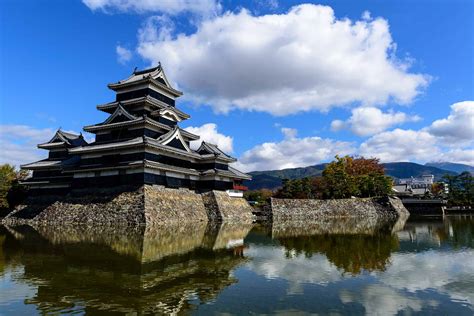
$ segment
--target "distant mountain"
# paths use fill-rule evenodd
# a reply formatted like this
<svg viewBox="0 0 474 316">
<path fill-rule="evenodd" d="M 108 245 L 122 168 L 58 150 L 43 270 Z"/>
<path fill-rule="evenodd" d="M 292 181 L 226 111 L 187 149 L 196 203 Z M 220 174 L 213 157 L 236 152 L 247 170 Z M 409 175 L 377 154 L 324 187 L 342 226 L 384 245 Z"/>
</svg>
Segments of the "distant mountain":
<svg viewBox="0 0 474 316">
<path fill-rule="evenodd" d="M 327 164 L 318 164 L 318 165 L 296 168 L 291 168 L 278 170 L 262 171 L 255 171 L 250 173 L 253 175 L 263 175 L 263 174 L 282 179 L 288 178 L 289 179 L 309 177 L 314 176 L 318 176 L 322 174 L 322 172 Z"/>
<path fill-rule="evenodd" d="M 474 167 L 469 165 L 456 163 L 444 162 L 430 162 L 432 163 L 428 163 L 424 164 L 427 166 L 431 166 L 446 170 L 452 171 L 457 173 L 461 173 L 465 171 L 472 173 L 470 174 L 474 174 Z"/>
<path fill-rule="evenodd" d="M 454 175 L 458 173 L 456 172 L 446 170 L 432 166 L 423 165 L 415 163 L 407 162 L 393 162 L 383 164 L 385 168 L 385 173 L 390 176 L 394 178 L 401 178 L 418 177 L 427 174 L 431 174 L 435 176 L 435 180 L 440 180 L 445 174 Z"/>
<path fill-rule="evenodd" d="M 253 179 L 250 181 L 246 181 L 245 184 L 252 190 L 264 188 L 275 189 L 281 186 L 283 179 L 295 179 L 309 177 L 320 176 L 326 165 L 327 164 L 319 164 L 313 166 L 278 170 L 258 171 L 250 172 Z M 438 168 L 433 166 L 407 162 L 393 162 L 383 164 L 385 168 L 385 173 L 394 178 L 399 178 L 418 177 L 427 174 L 432 174 L 435 176 L 435 180 L 439 180 L 446 174 L 454 175 L 459 172 Z"/>
<path fill-rule="evenodd" d="M 311 177 L 320 176 L 326 165 L 327 164 L 320 164 L 312 166 L 277 170 L 259 171 L 249 172 L 252 176 L 252 181 L 246 181 L 245 184 L 251 190 L 259 189 L 263 188 L 274 189 L 280 187 L 283 179 L 295 179 L 307 177 Z"/>
</svg>

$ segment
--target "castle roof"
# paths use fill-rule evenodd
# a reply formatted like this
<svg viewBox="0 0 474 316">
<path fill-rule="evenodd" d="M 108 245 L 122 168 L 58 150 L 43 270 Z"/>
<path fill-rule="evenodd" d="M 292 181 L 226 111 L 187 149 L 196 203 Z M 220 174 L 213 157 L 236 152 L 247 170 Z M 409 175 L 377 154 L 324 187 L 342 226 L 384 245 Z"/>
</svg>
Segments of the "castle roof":
<svg viewBox="0 0 474 316">
<path fill-rule="evenodd" d="M 215 175 L 228 177 L 241 179 L 244 180 L 251 180 L 252 178 L 251 176 L 229 166 L 228 170 L 214 169 L 209 169 L 202 172 L 201 173 L 202 176 L 211 175 L 209 176 Z"/>
<path fill-rule="evenodd" d="M 188 151 L 183 149 L 176 148 L 165 144 L 163 139 L 156 139 L 144 136 L 146 137 L 138 137 L 128 140 L 110 143 L 93 143 L 82 147 L 72 148 L 68 151 L 73 154 L 80 153 L 101 152 L 120 149 L 137 147 L 138 146 L 148 146 L 156 150 L 173 154 L 198 160 L 218 160 L 228 162 L 234 162 L 236 159 L 226 155 L 218 155 L 211 153 L 203 152 L 199 152 L 192 150 Z M 180 132 L 184 130 L 179 130 Z"/>
<path fill-rule="evenodd" d="M 219 157 L 227 159 L 228 160 L 235 161 L 237 160 L 233 157 L 220 150 L 217 145 L 203 141 L 201 145 L 197 150 L 197 152 L 201 154 L 205 153 L 212 154 Z"/>
<path fill-rule="evenodd" d="M 140 84 L 147 82 L 151 83 L 173 95 L 177 97 L 181 96 L 183 93 L 173 88 L 167 78 L 160 63 L 158 66 L 143 70 L 138 71 L 135 69 L 131 75 L 127 78 L 119 81 L 108 85 L 109 88 L 115 91 L 128 87 Z"/>
<path fill-rule="evenodd" d="M 52 168 L 57 167 L 58 169 L 61 165 L 61 161 L 59 160 L 51 160 L 45 159 L 43 160 L 42 160 L 31 163 L 21 165 L 21 168 L 28 169 L 35 169 L 48 168 Z"/>
<path fill-rule="evenodd" d="M 116 128 L 129 127 L 137 125 L 144 124 L 145 126 L 154 127 L 167 131 L 173 127 L 156 121 L 147 116 L 144 115 L 132 120 L 117 122 L 105 124 L 101 123 L 93 125 L 86 126 L 83 128 L 85 131 L 93 133 L 98 131 L 112 129 Z"/>
<path fill-rule="evenodd" d="M 128 108 L 140 106 L 144 103 L 151 106 L 152 111 L 153 109 L 152 115 L 160 115 L 166 110 L 170 111 L 178 116 L 182 120 L 189 119 L 190 115 L 180 110 L 173 106 L 168 105 L 164 102 L 152 97 L 148 95 L 141 97 L 120 101 L 115 101 L 103 104 L 98 105 L 95 107 L 99 110 L 109 113 L 113 113 L 118 106 L 121 105 Z"/>
<path fill-rule="evenodd" d="M 75 134 L 68 132 L 62 131 L 60 128 L 54 135 L 47 143 L 38 144 L 37 148 L 47 149 L 51 149 L 65 147 L 75 147 L 87 145 L 87 143 L 83 138 L 82 134 Z"/>
<path fill-rule="evenodd" d="M 60 169 L 64 167 L 72 166 L 78 162 L 79 158 L 77 157 L 70 157 L 70 158 L 63 160 L 56 160 L 46 159 L 27 164 L 21 165 L 20 167 L 24 169 L 34 170 L 39 169 Z"/>
</svg>

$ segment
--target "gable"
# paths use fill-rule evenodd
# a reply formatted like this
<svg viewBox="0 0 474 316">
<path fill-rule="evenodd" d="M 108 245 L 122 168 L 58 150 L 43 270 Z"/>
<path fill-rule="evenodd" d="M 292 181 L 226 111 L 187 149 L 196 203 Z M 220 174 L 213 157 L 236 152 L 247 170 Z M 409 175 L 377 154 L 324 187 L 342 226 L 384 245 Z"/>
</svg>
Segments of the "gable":
<svg viewBox="0 0 474 316">
<path fill-rule="evenodd" d="M 208 150 L 204 148 L 201 149 L 197 152 L 200 154 L 213 154 L 213 152 L 211 152 Z"/>
<path fill-rule="evenodd" d="M 53 138 L 48 142 L 51 143 L 59 143 L 66 142 L 58 135 L 60 134 L 56 133 Z"/>
<path fill-rule="evenodd" d="M 53 137 L 47 144 L 63 143 L 68 144 L 69 142 L 67 138 L 66 138 L 62 135 L 60 130 L 58 130 Z"/>
<path fill-rule="evenodd" d="M 161 142 L 163 145 L 167 145 L 175 148 L 182 149 L 188 152 L 191 152 L 191 150 L 186 142 L 183 138 L 178 127 L 174 129 L 161 137 L 163 138 Z"/>
<path fill-rule="evenodd" d="M 173 138 L 168 144 L 167 142 L 167 146 L 170 146 L 179 149 L 183 150 L 187 150 L 185 146 L 183 144 L 179 139 Z"/>
<path fill-rule="evenodd" d="M 119 105 L 113 114 L 110 115 L 109 118 L 102 123 L 102 125 L 121 122 L 130 121 L 137 119 L 137 118 L 129 113 L 119 104 Z"/>
<path fill-rule="evenodd" d="M 167 85 L 163 78 L 159 77 L 158 77 L 154 79 L 161 83 L 165 85 Z"/>
<path fill-rule="evenodd" d="M 171 88 L 171 85 L 166 76 L 162 67 L 161 68 L 161 64 L 160 63 L 156 70 L 156 72 L 153 76 L 154 79 L 168 87 Z"/>
<path fill-rule="evenodd" d="M 109 121 L 107 122 L 108 124 L 124 122 L 126 121 L 130 121 L 131 120 L 127 117 L 121 114 L 118 115 L 114 117 Z"/>
</svg>

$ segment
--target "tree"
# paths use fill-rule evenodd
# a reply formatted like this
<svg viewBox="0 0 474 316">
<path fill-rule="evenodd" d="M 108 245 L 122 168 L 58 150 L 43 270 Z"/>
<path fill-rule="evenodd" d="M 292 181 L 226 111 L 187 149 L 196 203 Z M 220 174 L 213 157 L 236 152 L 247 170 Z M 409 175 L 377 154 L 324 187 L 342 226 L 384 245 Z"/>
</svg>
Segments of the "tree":
<svg viewBox="0 0 474 316">
<path fill-rule="evenodd" d="M 244 198 L 248 201 L 256 201 L 259 205 L 263 205 L 267 203 L 268 200 L 272 197 L 273 193 L 271 190 L 267 189 L 262 189 L 258 190 L 246 191 L 244 194 Z"/>
<path fill-rule="evenodd" d="M 20 184 L 20 181 L 27 177 L 28 173 L 24 171 L 16 171 L 14 166 L 8 164 L 0 165 L 0 210 L 4 213 L 17 205 L 21 202 L 26 195 L 26 188 Z"/>
<path fill-rule="evenodd" d="M 326 187 L 328 191 L 329 198 L 334 198 L 338 199 L 343 198 L 348 198 L 354 196 L 358 194 L 358 189 L 354 177 L 347 172 L 352 169 L 348 167 L 352 164 L 352 158 L 347 156 L 342 158 L 335 156 L 336 160 L 328 164 L 325 168 L 323 172 L 323 178 L 326 183 Z"/>
<path fill-rule="evenodd" d="M 312 187 L 312 178 L 307 177 L 300 179 L 283 179 L 283 186 L 276 192 L 275 197 L 282 198 L 305 199 L 309 198 L 313 198 Z"/>
<path fill-rule="evenodd" d="M 323 177 L 319 176 L 317 177 L 312 178 L 311 183 L 311 194 L 313 198 L 320 199 L 324 199 L 328 197 L 329 195 L 327 184 Z"/>
<path fill-rule="evenodd" d="M 464 172 L 460 174 L 452 176 L 446 175 L 442 178 L 447 182 L 449 191 L 448 196 L 448 202 L 450 205 L 461 206 L 469 206 L 474 204 L 474 177 L 468 172 Z"/>
<path fill-rule="evenodd" d="M 329 198 L 348 198 L 352 196 L 364 197 L 381 196 L 389 194 L 392 186 L 392 181 L 390 177 L 385 176 L 383 167 L 379 162 L 379 160 L 374 158 L 368 159 L 361 157 L 356 158 L 348 156 L 342 157 L 335 156 L 336 160 L 327 165 L 323 173 L 323 180 L 325 183 L 325 195 Z"/>
<path fill-rule="evenodd" d="M 445 184 L 440 182 L 435 182 L 431 187 L 431 193 L 435 196 L 443 196 L 445 188 Z"/>
<path fill-rule="evenodd" d="M 307 178 L 289 180 L 284 178 L 282 188 L 277 191 L 275 197 L 282 198 L 305 199 L 309 198 L 326 199 L 331 199 L 350 198 L 351 196 L 364 197 L 383 196 L 387 195 L 391 192 L 392 184 L 392 179 L 384 174 L 384 169 L 377 159 L 366 159 L 362 157 L 355 158 L 350 156 L 340 157 L 336 156 L 334 161 L 326 165 L 321 177 Z"/>
<path fill-rule="evenodd" d="M 8 164 L 5 164 L 0 166 L 0 208 L 3 209 L 8 209 L 9 205 L 7 197 L 9 192 L 16 177 L 16 173 L 14 167 Z"/>
</svg>

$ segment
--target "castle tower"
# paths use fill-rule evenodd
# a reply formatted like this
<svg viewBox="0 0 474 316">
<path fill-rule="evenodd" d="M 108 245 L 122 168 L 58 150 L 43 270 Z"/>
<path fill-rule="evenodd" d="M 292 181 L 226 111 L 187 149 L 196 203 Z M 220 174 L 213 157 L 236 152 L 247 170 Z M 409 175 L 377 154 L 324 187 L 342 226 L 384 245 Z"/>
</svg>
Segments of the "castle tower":
<svg viewBox="0 0 474 316">
<path fill-rule="evenodd" d="M 84 127 L 85 131 L 95 134 L 95 142 L 88 144 L 82 139 L 62 147 L 61 157 L 66 159 L 54 159 L 54 176 L 61 176 L 68 180 L 64 191 L 73 188 L 108 187 L 123 185 L 132 185 L 155 184 L 175 188 L 184 187 L 199 191 L 216 190 L 243 190 L 242 181 L 251 177 L 228 165 L 237 160 L 222 151 L 215 145 L 203 142 L 198 150 L 191 149 L 190 142 L 200 137 L 180 128 L 178 123 L 191 117 L 175 107 L 175 100 L 183 94 L 172 87 L 160 64 L 156 67 L 134 72 L 126 79 L 108 85 L 116 94 L 115 101 L 97 106 L 98 110 L 108 113 L 109 117 L 101 123 Z M 22 168 L 33 170 L 33 177 L 25 183 L 31 185 L 39 179 L 35 170 L 38 166 L 52 164 L 52 157 L 32 164 L 23 165 Z M 49 187 L 36 184 L 33 188 L 42 192 Z M 53 139 L 53 145 L 44 146 L 55 147 Z"/>
</svg>

